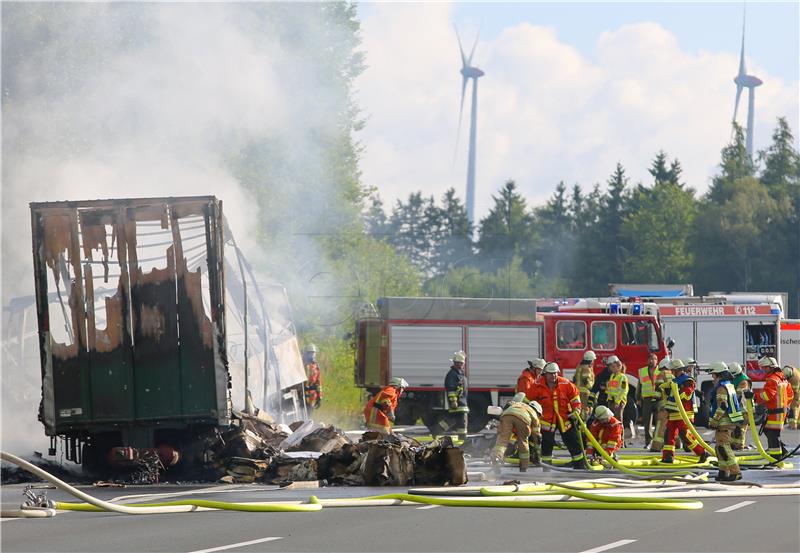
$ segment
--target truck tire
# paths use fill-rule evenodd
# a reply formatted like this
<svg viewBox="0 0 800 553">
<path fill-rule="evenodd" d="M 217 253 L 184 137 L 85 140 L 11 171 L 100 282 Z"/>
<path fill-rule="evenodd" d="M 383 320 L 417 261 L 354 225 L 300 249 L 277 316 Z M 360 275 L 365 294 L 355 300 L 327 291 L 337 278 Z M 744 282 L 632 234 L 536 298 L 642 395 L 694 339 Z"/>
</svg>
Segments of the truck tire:
<svg viewBox="0 0 800 553">
<path fill-rule="evenodd" d="M 478 432 L 484 428 L 488 423 L 490 418 L 486 411 L 488 406 L 491 405 L 491 401 L 487 394 L 471 394 L 468 399 L 468 403 L 470 411 L 468 418 L 468 432 L 473 433 Z"/>
<path fill-rule="evenodd" d="M 700 402 L 698 410 L 695 417 L 695 426 L 701 426 L 707 428 L 710 416 L 711 394 L 713 387 L 710 383 L 704 383 L 702 386 L 700 396 Z"/>
</svg>

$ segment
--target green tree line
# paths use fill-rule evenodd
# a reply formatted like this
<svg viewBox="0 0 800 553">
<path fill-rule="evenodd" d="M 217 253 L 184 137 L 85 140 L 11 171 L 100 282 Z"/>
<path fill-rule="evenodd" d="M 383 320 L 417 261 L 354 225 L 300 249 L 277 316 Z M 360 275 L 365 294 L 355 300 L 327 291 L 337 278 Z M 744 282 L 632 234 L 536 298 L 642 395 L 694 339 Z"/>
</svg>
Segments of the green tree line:
<svg viewBox="0 0 800 553">
<path fill-rule="evenodd" d="M 791 129 L 785 118 L 778 118 L 770 145 L 751 160 L 746 152 L 743 130 L 734 124 L 731 142 L 722 148 L 719 167 L 707 192 L 701 195 L 684 181 L 680 162 L 660 150 L 649 164 L 650 182 L 631 184 L 623 166 L 618 163 L 602 188 L 598 184 L 586 191 L 576 184 L 569 190 L 561 181 L 545 205 L 529 205 L 514 180 L 508 180 L 492 198 L 493 204 L 486 216 L 471 229 L 464 206 L 452 188 L 439 200 L 415 191 L 386 211 L 376 193 L 369 198 L 364 213 L 366 231 L 411 261 L 420 274 L 423 291 L 426 295 L 500 297 L 607 296 L 609 282 L 651 283 L 694 283 L 696 293 L 715 291 L 789 292 L 789 314 L 797 318 L 800 286 L 800 161 Z"/>
</svg>

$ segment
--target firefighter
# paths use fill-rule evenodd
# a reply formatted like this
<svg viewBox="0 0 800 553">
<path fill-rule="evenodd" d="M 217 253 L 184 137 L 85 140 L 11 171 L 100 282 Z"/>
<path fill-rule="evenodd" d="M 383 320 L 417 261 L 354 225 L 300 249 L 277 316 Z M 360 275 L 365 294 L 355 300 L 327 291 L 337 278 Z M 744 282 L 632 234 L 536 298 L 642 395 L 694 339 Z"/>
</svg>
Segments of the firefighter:
<svg viewBox="0 0 800 553">
<path fill-rule="evenodd" d="M 465 352 L 459 351 L 454 353 L 451 359 L 452 365 L 444 380 L 448 411 L 448 418 L 439 420 L 439 425 L 444 433 L 453 433 L 458 434 L 460 439 L 466 439 L 468 423 L 468 414 L 469 410 L 467 402 L 468 384 L 464 369 L 466 358 Z"/>
<path fill-rule="evenodd" d="M 527 399 L 531 400 L 536 379 L 541 375 L 541 372 L 546 363 L 543 359 L 535 358 L 537 359 L 527 361 L 527 366 L 522 372 L 518 379 L 515 391 L 515 393 L 524 393 Z"/>
<path fill-rule="evenodd" d="M 659 392 L 659 397 L 656 406 L 656 420 L 654 432 L 650 447 L 650 452 L 661 452 L 663 447 L 665 434 L 669 416 L 665 406 L 667 394 L 663 384 L 673 378 L 672 372 L 669 367 L 671 360 L 669 357 L 665 357 L 659 363 L 658 367 L 660 371 L 655 380 L 655 385 Z"/>
<path fill-rule="evenodd" d="M 576 369 L 573 380 L 579 391 L 582 407 L 582 419 L 588 420 L 591 410 L 590 397 L 592 393 L 591 390 L 594 385 L 595 377 L 593 365 L 596 358 L 595 352 L 589 350 L 584 353 L 583 358 Z"/>
<path fill-rule="evenodd" d="M 735 388 L 740 405 L 744 405 L 744 392 L 751 389 L 750 380 L 740 363 L 732 362 L 728 364 L 729 371 L 734 379 L 731 382 Z M 746 446 L 746 439 L 747 431 L 749 426 L 746 418 L 742 424 L 736 427 L 733 434 L 732 449 L 737 450 L 743 450 Z"/>
<path fill-rule="evenodd" d="M 732 376 L 726 364 L 720 361 L 710 363 L 711 374 L 714 385 L 711 409 L 713 414 L 709 421 L 709 427 L 715 430 L 715 449 L 719 469 L 716 481 L 733 481 L 741 479 L 741 471 L 734 453 L 731 447 L 732 434 L 736 426 L 740 425 L 744 418 L 737 396 L 735 388 L 731 382 Z M 745 394 L 753 394 L 750 390 Z"/>
<path fill-rule="evenodd" d="M 789 413 L 787 423 L 790 429 L 797 430 L 798 428 L 798 418 L 800 415 L 800 369 L 787 365 L 785 365 L 782 370 L 784 375 L 790 386 L 793 393 L 793 398 L 789 407 Z"/>
<path fill-rule="evenodd" d="M 688 432 L 688 428 L 681 415 L 678 405 L 679 400 L 686 411 L 690 421 L 694 421 L 693 396 L 695 388 L 695 380 L 688 374 L 686 365 L 679 359 L 673 359 L 669 366 L 674 378 L 661 384 L 666 393 L 665 408 L 668 413 L 665 441 L 662 454 L 662 462 L 673 464 L 676 441 L 679 433 L 686 442 L 692 452 L 700 458 L 698 462 L 703 463 L 708 458 L 708 454 L 700 443 Z M 679 396 L 675 397 L 671 387 L 672 382 L 677 383 Z"/>
<path fill-rule="evenodd" d="M 609 455 L 615 457 L 615 452 L 623 446 L 623 423 L 613 416 L 612 410 L 605 406 L 597 406 L 594 410 L 594 420 L 588 429 L 600 445 Z M 587 449 L 586 454 L 591 458 L 596 458 L 598 455 L 591 445 Z"/>
<path fill-rule="evenodd" d="M 571 467 L 579 469 L 588 467 L 580 442 L 578 431 L 571 418 L 580 416 L 581 408 L 580 396 L 577 387 L 570 381 L 560 375 L 560 368 L 557 363 L 546 363 L 543 372 L 544 378 L 537 381 L 534 393 L 534 399 L 541 404 L 543 410 L 540 420 L 542 431 L 542 461 L 551 463 L 556 431 L 560 432 L 562 438 L 571 455 Z"/>
<path fill-rule="evenodd" d="M 307 377 L 304 387 L 305 391 L 304 394 L 306 406 L 309 410 L 318 409 L 321 404 L 322 395 L 321 376 L 321 372 L 316 359 L 318 351 L 316 345 L 312 343 L 307 346 L 305 353 L 305 369 Z"/>
<path fill-rule="evenodd" d="M 606 360 L 611 370 L 606 392 L 608 405 L 617 419 L 622 420 L 625 406 L 627 402 L 629 384 L 626 375 L 623 370 L 623 364 L 616 355 L 612 355 Z"/>
<path fill-rule="evenodd" d="M 655 387 L 655 382 L 661 371 L 658 367 L 658 358 L 657 353 L 653 352 L 648 355 L 648 364 L 640 368 L 638 373 L 639 381 L 636 392 L 636 401 L 641 411 L 644 428 L 645 442 L 643 447 L 648 448 L 651 441 L 651 430 L 656 421 L 658 400 L 660 396 L 660 391 Z"/>
<path fill-rule="evenodd" d="M 764 367 L 769 373 L 766 378 L 764 387 L 758 394 L 754 394 L 756 402 L 765 404 L 768 416 L 764 426 L 764 433 L 767 437 L 768 443 L 768 453 L 774 457 L 779 457 L 785 454 L 782 446 L 780 436 L 788 408 L 793 400 L 794 394 L 780 366 L 773 357 L 764 357 L 758 361 L 760 367 Z M 751 398 L 752 392 L 748 392 L 746 397 Z"/>
<path fill-rule="evenodd" d="M 404 389 L 408 387 L 408 382 L 401 378 L 393 377 L 387 385 L 368 401 L 364 409 L 364 414 L 366 421 L 366 428 L 386 434 L 391 434 L 393 425 L 395 420 L 395 413 L 399 399 L 402 394 Z"/>
<path fill-rule="evenodd" d="M 529 439 L 535 448 L 540 448 L 541 438 L 539 418 L 542 412 L 542 406 L 536 401 L 528 402 L 524 393 L 519 391 L 505 407 L 500 418 L 497 434 L 497 440 L 493 455 L 493 463 L 501 463 L 512 434 L 516 437 L 520 472 L 526 472 L 530 462 Z M 535 460 L 540 457 L 538 451 L 535 455 Z"/>
</svg>

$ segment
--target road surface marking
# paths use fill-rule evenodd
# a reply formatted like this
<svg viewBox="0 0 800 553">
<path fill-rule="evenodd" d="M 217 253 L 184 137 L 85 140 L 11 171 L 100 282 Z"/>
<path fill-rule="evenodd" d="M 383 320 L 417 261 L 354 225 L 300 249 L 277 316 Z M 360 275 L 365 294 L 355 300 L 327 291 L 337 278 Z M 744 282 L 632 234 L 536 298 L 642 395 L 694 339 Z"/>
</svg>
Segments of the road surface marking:
<svg viewBox="0 0 800 553">
<path fill-rule="evenodd" d="M 432 504 L 431 505 L 427 505 L 415 508 L 417 509 L 415 510 L 422 510 L 435 508 L 440 506 L 441 505 Z"/>
<path fill-rule="evenodd" d="M 598 553 L 629 544 L 638 541 L 634 539 L 624 539 L 609 544 L 597 547 L 587 550 L 580 552 L 583 553 Z"/>
<path fill-rule="evenodd" d="M 245 546 L 283 539 L 280 537 L 266 537 L 268 538 L 263 538 L 249 541 L 236 543 L 217 547 L 194 551 L 189 553 L 210 553 L 214 552 L 227 550 Z"/>
<path fill-rule="evenodd" d="M 742 501 L 742 502 L 714 511 L 720 513 L 726 513 L 756 503 L 756 501 Z"/>
</svg>

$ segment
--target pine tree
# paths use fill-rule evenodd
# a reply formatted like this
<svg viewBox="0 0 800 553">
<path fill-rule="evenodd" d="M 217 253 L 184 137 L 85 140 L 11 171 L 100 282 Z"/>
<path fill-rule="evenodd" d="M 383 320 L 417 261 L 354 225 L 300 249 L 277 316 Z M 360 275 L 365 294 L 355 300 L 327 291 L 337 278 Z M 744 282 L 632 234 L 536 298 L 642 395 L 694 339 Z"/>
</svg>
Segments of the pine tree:
<svg viewBox="0 0 800 553">
<path fill-rule="evenodd" d="M 513 180 L 508 180 L 497 196 L 493 196 L 494 205 L 486 217 L 480 223 L 477 247 L 482 264 L 493 271 L 509 263 L 515 254 L 521 257 L 523 266 L 528 273 L 535 272 L 537 260 L 534 255 L 536 236 L 532 216 L 528 211 L 526 201 L 519 193 Z"/>
</svg>

